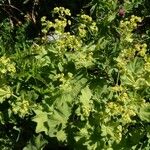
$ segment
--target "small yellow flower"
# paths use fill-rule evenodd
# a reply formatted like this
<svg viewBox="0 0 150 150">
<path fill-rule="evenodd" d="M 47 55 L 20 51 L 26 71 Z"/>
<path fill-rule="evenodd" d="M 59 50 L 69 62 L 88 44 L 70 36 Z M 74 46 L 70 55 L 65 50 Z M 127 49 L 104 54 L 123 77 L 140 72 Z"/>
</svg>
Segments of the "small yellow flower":
<svg viewBox="0 0 150 150">
<path fill-rule="evenodd" d="M 93 19 L 89 16 L 84 14 L 85 15 L 81 15 L 81 18 L 86 22 L 91 22 L 92 20 Z"/>
</svg>

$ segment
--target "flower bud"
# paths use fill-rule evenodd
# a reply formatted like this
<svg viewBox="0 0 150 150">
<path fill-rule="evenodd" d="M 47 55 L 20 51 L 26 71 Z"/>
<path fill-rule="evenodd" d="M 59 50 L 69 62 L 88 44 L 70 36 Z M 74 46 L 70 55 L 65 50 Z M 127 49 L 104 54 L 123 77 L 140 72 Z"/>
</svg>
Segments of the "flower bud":
<svg viewBox="0 0 150 150">
<path fill-rule="evenodd" d="M 122 7 L 119 11 L 119 15 L 120 17 L 124 17 L 125 15 L 125 11 Z"/>
</svg>

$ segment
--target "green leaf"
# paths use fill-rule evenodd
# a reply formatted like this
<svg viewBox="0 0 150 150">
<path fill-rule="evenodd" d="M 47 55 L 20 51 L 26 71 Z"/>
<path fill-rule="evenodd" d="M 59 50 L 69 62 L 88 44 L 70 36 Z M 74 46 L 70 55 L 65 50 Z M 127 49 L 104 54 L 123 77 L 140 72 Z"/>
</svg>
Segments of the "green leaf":
<svg viewBox="0 0 150 150">
<path fill-rule="evenodd" d="M 47 126 L 45 126 L 46 121 L 47 123 L 48 117 L 48 113 L 40 110 L 34 110 L 36 114 L 36 115 L 32 120 L 37 123 L 36 129 L 36 133 L 42 132 L 43 131 L 47 133 Z"/>
<path fill-rule="evenodd" d="M 48 131 L 47 135 L 48 134 L 51 137 L 58 137 L 56 138 L 60 141 L 64 141 L 66 140 L 66 136 L 65 129 L 67 125 L 68 120 L 71 114 L 71 101 L 72 99 L 70 95 L 68 93 L 67 95 L 63 95 L 57 99 L 54 105 L 54 110 L 52 115 L 50 116 L 49 117 L 47 121 Z"/>
<path fill-rule="evenodd" d="M 46 141 L 40 133 L 37 137 L 32 137 L 34 138 L 30 140 L 28 145 L 27 146 L 22 149 L 24 150 L 43 150 L 43 149 L 48 142 L 47 143 L 47 139 Z"/>
<path fill-rule="evenodd" d="M 87 85 L 85 88 L 81 90 L 80 102 L 85 106 L 89 106 L 90 98 L 91 100 L 92 95 L 91 91 Z"/>
<path fill-rule="evenodd" d="M 109 15 L 107 20 L 109 21 L 107 22 L 112 22 L 115 18 L 116 17 L 116 13 L 117 12 L 113 13 L 110 15 Z"/>
<path fill-rule="evenodd" d="M 33 119 L 33 121 L 37 123 L 36 129 L 36 133 L 43 132 L 45 132 L 45 134 L 50 136 L 51 137 L 58 137 L 56 138 L 60 141 L 62 141 L 66 140 L 66 135 L 65 131 L 66 125 L 68 121 L 69 117 L 71 114 L 71 107 L 69 102 L 72 99 L 70 95 L 69 94 L 67 95 L 63 95 L 57 98 L 54 103 L 53 106 L 48 108 L 48 110 L 47 112 L 45 108 L 43 111 L 39 110 L 35 110 L 36 115 Z"/>
<path fill-rule="evenodd" d="M 150 104 L 146 104 L 148 105 L 141 107 L 139 112 L 139 116 L 142 121 L 150 122 Z"/>
<path fill-rule="evenodd" d="M 58 67 L 61 72 L 62 72 L 64 68 L 63 67 L 61 63 L 58 63 Z"/>
</svg>

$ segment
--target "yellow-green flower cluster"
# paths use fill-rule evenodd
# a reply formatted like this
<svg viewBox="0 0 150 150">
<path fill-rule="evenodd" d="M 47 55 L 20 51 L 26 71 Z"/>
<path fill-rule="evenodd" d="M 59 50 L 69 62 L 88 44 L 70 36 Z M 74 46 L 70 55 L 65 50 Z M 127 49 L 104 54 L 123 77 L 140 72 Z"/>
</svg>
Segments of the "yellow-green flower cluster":
<svg viewBox="0 0 150 150">
<path fill-rule="evenodd" d="M 119 85 L 115 85 L 117 86 L 111 87 L 111 90 L 114 92 L 119 92 L 123 91 L 123 87 Z"/>
<path fill-rule="evenodd" d="M 133 118 L 135 116 L 138 114 L 138 108 L 140 108 L 145 103 L 143 99 L 137 98 L 139 99 L 136 99 L 130 95 L 131 94 L 127 92 L 126 87 L 124 87 L 120 85 L 116 85 L 110 89 L 115 94 L 113 99 L 114 100 L 106 103 L 104 111 L 100 112 L 100 116 L 103 116 L 101 122 L 103 122 L 102 127 L 102 136 L 106 137 L 106 136 L 110 135 L 109 138 L 118 143 L 122 140 L 122 131 L 124 127 L 128 124 L 134 123 L 135 122 Z M 112 119 L 117 119 L 117 121 L 119 124 L 120 125 L 114 123 L 113 125 L 112 123 Z"/>
<path fill-rule="evenodd" d="M 145 43 L 141 44 L 135 44 L 134 46 L 127 49 L 124 49 L 120 54 L 118 58 L 116 59 L 118 68 L 122 70 L 124 72 L 128 71 L 127 70 L 127 64 L 137 56 L 139 56 L 145 58 L 146 54 L 145 56 L 147 49 L 147 44 Z M 148 67 L 148 64 L 147 65 Z"/>
<path fill-rule="evenodd" d="M 65 27 L 68 25 L 66 24 L 70 24 L 66 18 L 60 19 L 56 19 L 55 18 L 54 23 L 45 19 L 47 18 L 45 16 L 41 19 L 43 30 L 42 28 L 42 32 L 45 36 L 46 35 L 52 27 L 53 28 L 55 29 L 55 33 L 60 35 L 60 34 L 64 33 Z"/>
<path fill-rule="evenodd" d="M 92 18 L 90 16 L 83 14 L 82 16 L 81 14 L 81 18 L 83 22 L 83 23 L 88 24 L 86 23 L 91 23 L 92 22 Z"/>
<path fill-rule="evenodd" d="M 137 28 L 137 26 L 139 22 L 142 22 L 142 18 L 140 17 L 139 17 L 132 15 L 129 21 L 127 18 L 124 22 L 123 19 L 120 23 L 120 27 L 119 25 L 120 29 L 121 39 L 126 41 L 130 43 L 133 42 L 133 35 L 132 31 Z"/>
<path fill-rule="evenodd" d="M 105 109 L 106 113 L 110 116 L 121 116 L 121 118 L 119 119 L 122 124 L 124 125 L 132 122 L 132 121 L 131 117 L 136 116 L 136 114 L 135 110 L 131 107 L 129 106 L 131 105 L 123 105 L 120 103 L 113 102 L 109 102 L 106 107 L 106 111 Z M 125 100 L 127 100 L 126 97 Z"/>
<path fill-rule="evenodd" d="M 12 104 L 12 112 L 15 114 L 19 115 L 20 117 L 24 117 L 30 113 L 29 110 L 30 112 L 30 105 L 28 101 L 29 100 L 21 100 L 23 101 L 19 101 L 17 102 Z"/>
<path fill-rule="evenodd" d="M 71 56 L 73 57 L 71 58 L 73 62 L 74 60 L 75 65 L 77 69 L 84 67 L 86 68 L 93 65 L 94 63 L 93 52 L 87 52 L 89 53 L 81 52 L 79 50 L 79 52 Z"/>
<path fill-rule="evenodd" d="M 96 24 L 96 22 L 92 22 L 90 26 L 89 27 L 90 31 L 94 34 L 97 34 L 98 30 L 98 28 Z"/>
<path fill-rule="evenodd" d="M 144 65 L 144 67 L 145 71 L 150 73 L 150 62 L 146 62 Z"/>
<path fill-rule="evenodd" d="M 118 101 L 123 103 L 124 104 L 128 104 L 130 102 L 130 98 L 129 98 L 127 93 L 125 92 L 123 92 L 119 95 L 118 100 Z"/>
<path fill-rule="evenodd" d="M 119 125 L 116 127 L 115 134 L 115 138 L 117 143 L 119 143 L 122 139 L 122 130 L 123 130 L 121 125 Z"/>
<path fill-rule="evenodd" d="M 132 15 L 129 21 L 127 18 L 125 21 L 121 21 L 120 24 L 120 28 L 127 31 L 133 31 L 133 29 L 136 29 L 138 24 L 138 23 L 142 22 L 142 18 L 140 17 L 139 17 Z"/>
<path fill-rule="evenodd" d="M 78 28 L 79 36 L 82 38 L 86 37 L 87 33 L 86 26 L 85 24 L 80 24 L 80 26 Z"/>
<path fill-rule="evenodd" d="M 13 93 L 10 87 L 10 86 L 5 85 L 1 87 L 0 90 L 0 103 L 4 102 L 6 98 L 7 99 L 11 97 Z"/>
<path fill-rule="evenodd" d="M 71 81 L 73 77 L 73 74 L 69 72 L 66 77 L 63 73 L 59 74 L 55 77 L 55 79 L 60 81 L 59 89 L 63 91 L 64 92 L 70 92 L 72 89 Z"/>
<path fill-rule="evenodd" d="M 137 44 L 136 43 L 135 48 L 138 53 L 138 55 L 144 57 L 146 53 L 147 49 L 147 44 L 145 43 L 143 44 Z"/>
<path fill-rule="evenodd" d="M 71 33 L 69 32 L 65 32 L 65 30 L 66 26 L 71 24 L 71 21 L 66 19 L 66 16 L 70 16 L 71 14 L 69 10 L 62 7 L 57 7 L 53 9 L 53 14 L 58 14 L 58 18 L 53 21 L 55 22 L 48 21 L 45 16 L 41 18 L 42 26 L 43 27 L 42 31 L 44 34 L 43 40 L 49 41 L 48 40 L 49 37 L 47 35 L 50 29 L 53 28 L 54 28 L 54 35 L 58 37 L 54 44 L 56 45 L 56 49 L 58 50 L 58 54 L 62 54 L 61 55 L 66 51 L 71 51 L 78 50 L 81 48 L 82 44 L 82 38 L 86 37 L 88 32 L 90 32 L 90 34 L 94 34 L 97 33 L 98 29 L 95 22 L 94 22 L 90 16 L 86 15 L 80 15 L 80 21 L 79 25 L 77 29 L 78 30 L 77 35 L 71 35 Z"/>
<path fill-rule="evenodd" d="M 129 49 L 124 49 L 120 54 L 118 58 L 116 59 L 118 68 L 122 70 L 120 71 L 126 72 L 127 71 L 127 67 L 126 67 L 129 61 L 133 58 L 134 58 L 136 50 L 133 48 L 127 48 Z"/>
<path fill-rule="evenodd" d="M 81 48 L 82 44 L 82 41 L 74 35 L 72 35 L 68 32 L 67 32 L 63 34 L 63 37 L 56 41 L 55 46 L 56 44 L 56 48 L 60 54 L 65 51 L 75 51 Z"/>
<path fill-rule="evenodd" d="M 10 58 L 5 57 L 7 56 L 2 56 L 0 59 L 0 73 L 3 74 L 4 74 L 8 73 L 12 75 L 13 74 L 16 72 L 15 64 L 12 62 L 11 62 Z"/>
<path fill-rule="evenodd" d="M 72 51 L 73 49 L 73 51 L 78 49 L 82 46 L 82 42 L 80 38 L 75 36 L 76 35 L 71 35 L 70 32 L 64 32 L 65 30 L 65 26 L 66 28 L 67 24 L 70 24 L 66 18 L 56 19 L 55 18 L 54 23 L 49 21 L 46 21 L 44 17 L 42 20 L 44 22 L 43 25 L 47 24 L 47 26 L 45 26 L 42 30 L 43 33 L 46 34 L 47 34 L 48 30 L 52 27 L 55 29 L 55 33 L 53 34 L 55 34 L 60 37 L 61 38 L 59 38 L 55 41 L 56 49 L 58 50 L 58 54 L 61 54 L 61 56 L 63 52 L 68 51 Z"/>
<path fill-rule="evenodd" d="M 57 34 L 61 34 L 64 33 L 65 27 L 68 25 L 66 24 L 70 25 L 71 23 L 71 21 L 66 19 L 66 16 L 71 16 L 70 10 L 68 9 L 63 8 L 65 7 L 56 7 L 55 9 L 54 7 L 53 14 L 58 14 L 58 19 L 55 19 L 54 22 L 53 22 L 46 20 L 46 18 L 44 15 L 41 19 L 42 24 L 43 30 L 42 28 L 42 32 L 45 36 L 46 35 L 52 27 L 53 28 L 55 29 L 55 33 Z"/>
<path fill-rule="evenodd" d="M 64 33 L 64 30 L 67 25 L 67 19 L 64 18 L 63 20 L 55 19 L 55 24 L 54 22 L 53 26 L 55 30 L 55 33 L 58 34 Z"/>
<path fill-rule="evenodd" d="M 91 111 L 91 107 L 87 106 L 82 106 L 82 111 L 83 115 L 85 118 L 89 117 Z"/>
<path fill-rule="evenodd" d="M 125 59 L 121 59 L 123 58 L 119 56 L 116 60 L 117 62 L 117 66 L 120 70 L 122 72 L 126 72 L 127 70 L 126 66 L 127 64 L 126 60 Z"/>
<path fill-rule="evenodd" d="M 42 30 L 41 30 L 44 35 L 46 35 L 49 31 L 50 28 L 53 27 L 53 23 L 52 22 L 47 20 L 46 17 L 47 16 L 43 16 L 41 19 L 42 26 Z"/>
<path fill-rule="evenodd" d="M 144 66 L 145 72 L 150 73 L 150 56 L 149 55 L 145 55 L 144 58 L 145 62 Z"/>
<path fill-rule="evenodd" d="M 63 7 L 55 7 L 53 11 L 53 14 L 58 14 L 59 16 L 60 17 L 71 16 L 70 10 Z"/>
<path fill-rule="evenodd" d="M 90 16 L 84 14 L 80 16 L 80 23 L 78 27 L 78 34 L 80 38 L 82 38 L 86 37 L 88 32 L 90 32 L 92 34 L 97 34 L 98 30 L 96 23 L 97 22 L 94 22 Z"/>
<path fill-rule="evenodd" d="M 137 110 L 135 106 L 135 105 L 136 104 L 131 102 L 135 100 L 130 96 L 129 95 L 127 92 L 126 87 L 123 87 L 119 85 L 117 85 L 115 86 L 110 89 L 112 91 L 116 93 L 114 93 L 115 95 L 115 99 L 112 101 L 107 103 L 105 107 L 105 109 L 106 115 L 104 119 L 106 123 L 107 122 L 110 120 L 108 118 L 114 117 L 118 117 L 120 123 L 124 126 L 124 125 L 132 122 L 132 117 L 136 116 Z M 142 104 L 141 100 L 140 103 Z"/>
</svg>

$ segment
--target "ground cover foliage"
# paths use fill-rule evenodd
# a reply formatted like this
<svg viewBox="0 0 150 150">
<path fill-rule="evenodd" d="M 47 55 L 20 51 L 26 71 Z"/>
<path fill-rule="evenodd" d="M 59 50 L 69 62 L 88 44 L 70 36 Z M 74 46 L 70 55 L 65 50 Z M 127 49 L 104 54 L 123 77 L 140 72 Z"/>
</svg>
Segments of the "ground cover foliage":
<svg viewBox="0 0 150 150">
<path fill-rule="evenodd" d="M 36 1 L 15 1 L 0 1 L 0 14 L 1 18 L 0 29 L 0 126 L 0 148 L 3 150 L 45 150 L 49 149 L 102 150 L 149 150 L 150 144 L 150 75 L 149 32 L 149 0 L 96 0 L 80 2 L 81 11 L 78 7 L 76 0 L 69 3 L 63 0 L 63 3 L 51 1 L 46 2 Z M 51 5 L 49 12 L 46 12 L 50 3 Z"/>
</svg>

